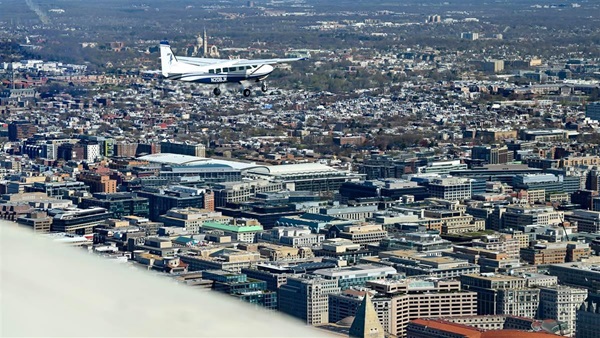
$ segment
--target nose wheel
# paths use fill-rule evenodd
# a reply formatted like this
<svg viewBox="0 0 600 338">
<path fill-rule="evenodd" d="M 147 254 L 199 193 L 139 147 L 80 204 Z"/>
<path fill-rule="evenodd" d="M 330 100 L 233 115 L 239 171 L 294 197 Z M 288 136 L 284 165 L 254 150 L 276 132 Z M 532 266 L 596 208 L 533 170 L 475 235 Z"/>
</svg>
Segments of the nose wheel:
<svg viewBox="0 0 600 338">
<path fill-rule="evenodd" d="M 262 82 L 261 86 L 261 90 L 262 92 L 266 92 L 268 91 L 268 87 L 266 82 Z"/>
<path fill-rule="evenodd" d="M 214 87 L 213 93 L 215 96 L 219 96 L 221 94 L 221 90 L 217 87 L 215 89 Z"/>
</svg>

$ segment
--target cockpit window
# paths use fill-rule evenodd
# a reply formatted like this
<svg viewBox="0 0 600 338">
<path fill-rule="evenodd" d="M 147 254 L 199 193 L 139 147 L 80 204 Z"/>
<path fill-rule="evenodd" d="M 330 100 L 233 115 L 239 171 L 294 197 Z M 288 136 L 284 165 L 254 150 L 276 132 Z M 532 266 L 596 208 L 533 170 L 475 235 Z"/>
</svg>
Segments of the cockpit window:
<svg viewBox="0 0 600 338">
<path fill-rule="evenodd" d="M 252 68 L 257 68 L 259 66 L 255 65 L 252 65 Z"/>
<path fill-rule="evenodd" d="M 246 66 L 247 71 L 248 70 L 252 69 L 252 67 L 250 66 Z"/>
</svg>

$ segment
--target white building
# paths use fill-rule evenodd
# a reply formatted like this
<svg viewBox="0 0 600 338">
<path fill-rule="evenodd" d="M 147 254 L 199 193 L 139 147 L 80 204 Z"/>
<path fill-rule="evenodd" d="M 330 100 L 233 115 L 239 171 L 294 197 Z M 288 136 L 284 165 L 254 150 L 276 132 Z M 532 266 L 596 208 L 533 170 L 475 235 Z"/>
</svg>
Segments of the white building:
<svg viewBox="0 0 600 338">
<path fill-rule="evenodd" d="M 573 334 L 576 330 L 576 315 L 577 311 L 587 298 L 589 292 L 585 289 L 576 288 L 560 285 L 540 288 L 540 319 L 553 319 L 567 323 L 570 331 Z"/>
</svg>

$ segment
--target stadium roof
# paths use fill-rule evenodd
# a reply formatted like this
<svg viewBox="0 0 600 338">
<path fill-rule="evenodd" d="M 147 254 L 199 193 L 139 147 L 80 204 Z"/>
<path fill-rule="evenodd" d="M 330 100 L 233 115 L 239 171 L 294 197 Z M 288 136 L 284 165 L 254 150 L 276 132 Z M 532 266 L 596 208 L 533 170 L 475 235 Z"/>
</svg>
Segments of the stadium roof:
<svg viewBox="0 0 600 338">
<path fill-rule="evenodd" d="M 228 166 L 234 169 L 243 170 L 260 167 L 264 167 L 253 163 L 248 163 L 208 158 L 177 154 L 169 153 L 159 153 L 155 154 L 152 154 L 139 157 L 138 159 L 147 161 L 153 163 L 157 163 L 181 166 L 192 166 L 215 165 Z"/>
<path fill-rule="evenodd" d="M 252 172 L 265 174 L 276 175 L 274 176 L 281 175 L 309 173 L 339 172 L 339 170 L 333 168 L 326 165 L 321 164 L 317 163 L 304 163 L 302 164 L 291 164 L 272 166 L 264 166 L 258 167 L 252 170 Z"/>
</svg>

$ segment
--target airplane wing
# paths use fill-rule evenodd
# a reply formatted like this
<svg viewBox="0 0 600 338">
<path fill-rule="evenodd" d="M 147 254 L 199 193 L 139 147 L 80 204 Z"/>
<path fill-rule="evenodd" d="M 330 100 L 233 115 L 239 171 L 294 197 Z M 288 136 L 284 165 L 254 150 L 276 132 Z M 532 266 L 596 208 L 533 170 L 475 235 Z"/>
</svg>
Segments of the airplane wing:
<svg viewBox="0 0 600 338">
<path fill-rule="evenodd" d="M 237 66 L 242 66 L 263 65 L 270 65 L 274 64 L 291 62 L 305 60 L 308 58 L 275 58 L 273 59 L 253 59 L 255 60 L 241 59 L 233 62 L 232 65 Z"/>
<path fill-rule="evenodd" d="M 184 63 L 200 66 L 205 66 L 222 63 L 229 62 L 231 61 L 229 60 L 221 59 L 207 58 L 189 57 L 185 57 L 177 56 L 177 60 Z"/>
</svg>

